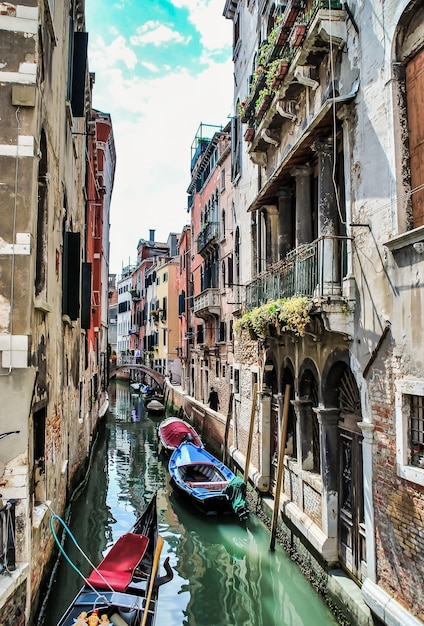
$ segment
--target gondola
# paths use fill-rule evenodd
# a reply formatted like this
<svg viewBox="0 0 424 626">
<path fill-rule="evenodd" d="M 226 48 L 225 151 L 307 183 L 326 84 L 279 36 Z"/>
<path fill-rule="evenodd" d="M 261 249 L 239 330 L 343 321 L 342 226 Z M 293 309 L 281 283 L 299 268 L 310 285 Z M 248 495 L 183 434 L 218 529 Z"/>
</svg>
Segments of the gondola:
<svg viewBox="0 0 424 626">
<path fill-rule="evenodd" d="M 169 463 L 169 469 L 171 480 L 171 485 L 193 506 L 207 515 L 216 515 L 230 513 L 235 513 L 241 521 L 245 521 L 249 514 L 245 499 L 246 485 L 242 479 L 238 477 L 224 464 L 207 451 L 204 447 L 196 446 L 192 443 L 184 441 L 172 453 Z"/>
<path fill-rule="evenodd" d="M 202 447 L 203 445 L 200 437 L 193 426 L 186 421 L 175 416 L 171 416 L 163 420 L 158 427 L 158 435 L 164 452 L 170 455 L 184 440 L 190 440 L 194 445 Z"/>
<path fill-rule="evenodd" d="M 57 626 L 119 626 L 154 626 L 158 599 L 159 587 L 172 579 L 173 576 L 168 557 L 164 563 L 166 574 L 162 577 L 157 577 L 159 559 L 163 543 L 162 537 L 158 535 L 156 499 L 156 493 L 142 516 L 137 520 L 132 530 L 119 538 L 98 566 L 85 581 L 84 585 L 64 614 Z"/>
</svg>

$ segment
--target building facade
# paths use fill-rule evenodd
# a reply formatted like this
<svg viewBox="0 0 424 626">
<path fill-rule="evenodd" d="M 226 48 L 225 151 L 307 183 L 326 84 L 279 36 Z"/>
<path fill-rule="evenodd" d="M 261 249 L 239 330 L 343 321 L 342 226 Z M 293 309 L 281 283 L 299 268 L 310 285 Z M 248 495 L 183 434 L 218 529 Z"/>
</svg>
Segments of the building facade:
<svg viewBox="0 0 424 626">
<path fill-rule="evenodd" d="M 2 569 L 10 574 L 0 580 L 0 610 L 4 626 L 29 624 L 33 618 L 47 564 L 54 546 L 49 524 L 51 509 L 62 514 L 68 493 L 84 467 L 94 430 L 107 407 L 107 298 L 109 206 L 115 167 L 115 153 L 110 116 L 91 110 L 91 94 L 95 78 L 88 73 L 84 3 L 77 0 L 40 3 L 30 0 L 22 4 L 4 6 L 0 16 L 0 34 L 3 58 L 0 71 L 0 205 L 0 275 L 0 395 L 2 399 L 0 452 L 1 508 Z"/>
<path fill-rule="evenodd" d="M 424 42 L 423 6 L 416 2 L 368 2 L 355 4 L 326 1 L 249 2 L 228 0 L 223 15 L 233 21 L 235 83 L 232 146 L 232 173 L 235 220 L 234 283 L 240 283 L 241 308 L 235 309 L 237 335 L 234 352 L 234 457 L 245 464 L 252 405 L 256 407 L 256 428 L 261 435 L 252 447 L 249 474 L 259 490 L 274 492 L 281 469 L 281 518 L 326 568 L 340 565 L 361 587 L 366 602 L 383 622 L 416 623 L 423 619 L 424 598 L 422 545 L 424 496 L 422 402 L 423 398 L 422 323 L 423 156 L 422 141 L 422 62 Z"/>
</svg>

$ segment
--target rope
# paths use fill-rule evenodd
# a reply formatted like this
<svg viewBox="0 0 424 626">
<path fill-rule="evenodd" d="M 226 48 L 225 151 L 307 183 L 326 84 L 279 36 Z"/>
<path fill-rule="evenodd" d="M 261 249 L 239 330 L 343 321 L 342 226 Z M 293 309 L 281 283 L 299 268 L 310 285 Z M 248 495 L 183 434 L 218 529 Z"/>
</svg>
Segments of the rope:
<svg viewBox="0 0 424 626">
<path fill-rule="evenodd" d="M 97 596 L 97 599 L 102 599 L 109 604 L 108 600 L 101 594 L 100 594 L 68 556 L 57 536 L 54 527 L 54 520 L 57 520 L 63 527 L 77 548 L 86 560 L 102 579 L 109 589 L 114 593 L 114 590 L 107 580 L 103 576 L 101 572 L 96 568 L 88 557 L 81 548 L 66 523 L 57 515 L 53 513 L 50 519 L 50 526 L 53 537 L 61 553 L 69 564 L 83 579 L 86 585 L 88 585 Z"/>
</svg>

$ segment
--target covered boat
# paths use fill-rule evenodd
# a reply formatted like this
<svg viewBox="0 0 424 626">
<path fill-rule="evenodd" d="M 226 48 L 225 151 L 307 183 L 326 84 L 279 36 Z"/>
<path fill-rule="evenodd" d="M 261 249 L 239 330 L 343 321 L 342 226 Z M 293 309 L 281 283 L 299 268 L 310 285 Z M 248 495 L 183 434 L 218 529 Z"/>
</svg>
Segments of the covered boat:
<svg viewBox="0 0 424 626">
<path fill-rule="evenodd" d="M 208 515 L 213 515 L 234 512 L 241 521 L 245 521 L 249 515 L 245 500 L 246 485 L 242 479 L 238 477 L 223 463 L 211 454 L 203 447 L 197 446 L 190 442 L 182 442 L 172 453 L 169 463 L 169 470 L 172 484 L 176 489 L 182 495 L 198 509 Z"/>
<path fill-rule="evenodd" d="M 151 401 L 146 404 L 146 408 L 149 413 L 150 414 L 159 415 L 163 415 L 164 411 L 165 413 L 165 408 L 164 404 L 160 401 L 156 399 L 152 399 Z"/>
<path fill-rule="evenodd" d="M 99 565 L 94 569 L 58 624 L 58 626 L 78 626 L 86 624 L 93 626 L 110 624 L 114 626 L 153 626 L 155 619 L 159 587 L 173 578 L 168 558 L 163 562 L 167 574 L 159 579 L 157 574 L 163 539 L 158 535 L 156 501 L 156 494 L 144 513 L 137 521 L 132 530 L 119 538 Z M 57 542 L 56 536 L 52 525 L 52 531 Z M 58 541 L 59 548 L 64 551 Z"/>
<path fill-rule="evenodd" d="M 164 451 L 170 454 L 184 441 L 191 441 L 196 446 L 203 447 L 201 439 L 199 435 L 191 424 L 184 420 L 173 416 L 167 418 L 161 422 L 158 428 L 158 435 Z"/>
</svg>

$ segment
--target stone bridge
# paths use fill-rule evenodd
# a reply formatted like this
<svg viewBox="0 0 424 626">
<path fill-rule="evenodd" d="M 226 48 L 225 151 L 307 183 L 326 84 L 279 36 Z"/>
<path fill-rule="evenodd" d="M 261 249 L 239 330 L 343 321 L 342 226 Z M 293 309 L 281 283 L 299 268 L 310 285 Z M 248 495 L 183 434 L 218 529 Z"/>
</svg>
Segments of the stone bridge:
<svg viewBox="0 0 424 626">
<path fill-rule="evenodd" d="M 156 371 L 145 365 L 141 364 L 135 364 L 131 363 L 129 364 L 124 364 L 116 366 L 110 366 L 109 379 L 115 377 L 118 371 L 125 371 L 129 372 L 130 376 L 130 380 L 135 380 L 136 377 L 134 375 L 135 372 L 142 372 L 146 375 L 152 380 L 155 381 L 158 386 L 163 389 L 165 377 L 164 375 Z"/>
</svg>

